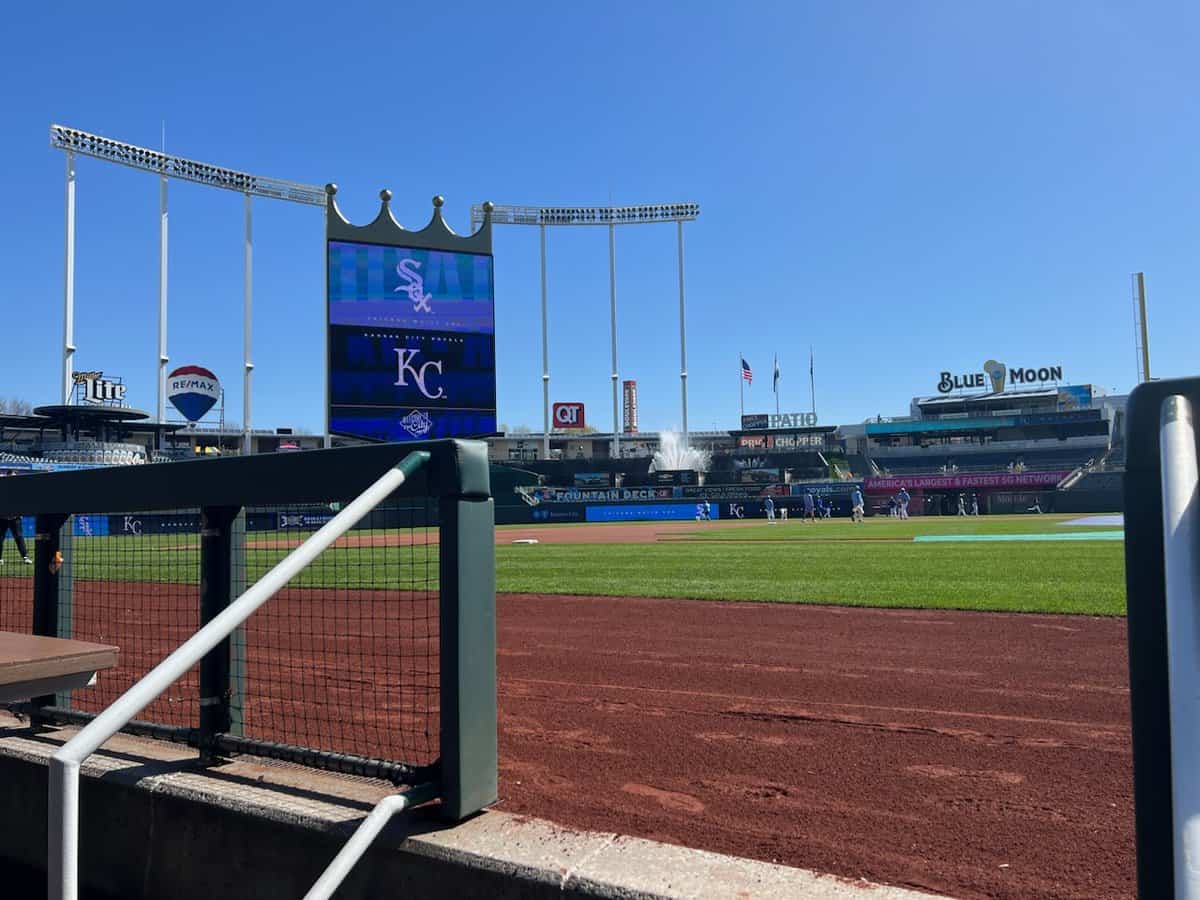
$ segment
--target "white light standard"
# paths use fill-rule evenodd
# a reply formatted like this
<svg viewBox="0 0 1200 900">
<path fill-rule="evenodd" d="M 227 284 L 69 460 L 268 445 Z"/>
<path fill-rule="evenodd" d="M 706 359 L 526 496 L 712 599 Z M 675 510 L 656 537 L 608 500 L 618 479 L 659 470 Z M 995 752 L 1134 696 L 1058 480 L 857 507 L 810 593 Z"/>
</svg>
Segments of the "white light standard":
<svg viewBox="0 0 1200 900">
<path fill-rule="evenodd" d="M 491 213 L 493 225 L 538 226 L 540 231 L 543 369 L 543 401 L 544 409 L 543 456 L 549 459 L 550 407 L 547 312 L 545 226 L 609 226 L 609 242 L 611 372 L 613 399 L 613 436 L 611 450 L 613 458 L 619 457 L 619 375 L 617 361 L 615 263 L 615 226 L 677 222 L 682 422 L 684 447 L 688 444 L 685 306 L 683 239 L 683 222 L 697 219 L 701 210 L 696 202 L 624 206 L 584 206 L 576 207 L 495 205 Z M 476 230 L 483 221 L 485 211 L 480 203 L 471 208 L 471 228 Z"/>
</svg>

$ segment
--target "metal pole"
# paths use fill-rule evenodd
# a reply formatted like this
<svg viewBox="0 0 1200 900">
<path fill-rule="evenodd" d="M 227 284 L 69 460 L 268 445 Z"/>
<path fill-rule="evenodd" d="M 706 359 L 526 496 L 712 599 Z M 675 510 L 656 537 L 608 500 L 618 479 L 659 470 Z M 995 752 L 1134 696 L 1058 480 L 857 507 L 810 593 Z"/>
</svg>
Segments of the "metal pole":
<svg viewBox="0 0 1200 900">
<path fill-rule="evenodd" d="M 812 347 L 810 344 L 810 395 L 811 411 L 815 416 L 815 360 Z"/>
<path fill-rule="evenodd" d="M 64 282 L 64 325 L 63 340 L 64 348 L 62 382 L 62 401 L 64 405 L 69 403 L 72 389 L 73 356 L 76 349 L 74 342 L 74 272 L 75 250 L 75 180 L 74 153 L 69 151 L 66 155 L 65 239 Z"/>
<path fill-rule="evenodd" d="M 324 260 L 326 292 L 324 303 L 325 312 L 323 329 L 324 339 L 324 351 L 326 362 L 326 367 L 324 401 L 324 432 L 323 445 L 326 449 L 332 447 L 331 432 L 330 402 L 331 398 L 330 389 L 329 302 L 328 288 L 329 268 L 328 227 L 328 206 L 326 206 L 323 216 L 322 256 Z"/>
<path fill-rule="evenodd" d="M 167 351 L 167 301 L 168 279 L 168 179 L 166 175 L 160 175 L 160 249 L 159 272 L 159 312 L 158 347 L 157 422 L 162 423 L 165 417 L 165 379 L 168 360 Z M 158 434 L 158 443 L 161 448 L 161 430 Z"/>
<path fill-rule="evenodd" d="M 1139 309 L 1139 318 L 1141 334 L 1143 381 L 1150 381 L 1150 364 L 1148 344 L 1148 327 L 1146 311 L 1146 303 L 1144 281 L 1144 273 L 1139 272 L 1136 277 L 1137 282 Z"/>
<path fill-rule="evenodd" d="M 1176 395 L 1165 398 L 1161 410 L 1160 436 L 1167 647 L 1169 687 L 1175 886 L 1176 898 L 1200 898 L 1200 866 L 1195 862 L 1200 856 L 1200 780 L 1193 764 L 1200 752 L 1200 564 L 1194 551 L 1200 538 L 1200 507 L 1197 503 L 1200 482 L 1192 405 L 1185 396 Z"/>
<path fill-rule="evenodd" d="M 437 798 L 437 792 L 434 786 L 425 784 L 411 787 L 405 793 L 390 795 L 379 802 L 371 812 L 360 824 L 351 837 L 330 863 L 315 884 L 305 895 L 304 900 L 326 900 L 332 896 L 372 844 L 387 823 L 397 814 L 410 807 Z"/>
<path fill-rule="evenodd" d="M 687 373 L 686 350 L 684 266 L 683 221 L 681 218 L 677 223 L 679 296 L 681 372 L 682 422 L 682 430 L 683 446 L 688 447 L 687 394 Z M 740 376 L 740 357 L 739 359 L 739 378 Z"/>
<path fill-rule="evenodd" d="M 253 254 L 252 233 L 252 197 L 248 192 L 245 196 L 245 214 L 244 218 L 245 232 L 244 255 L 244 363 L 243 386 L 243 428 L 242 453 L 248 455 L 252 452 L 251 439 L 252 432 L 251 421 L 251 375 L 254 367 L 251 358 L 252 312 L 252 258 Z"/>
<path fill-rule="evenodd" d="M 613 433 L 611 447 L 611 454 L 613 458 L 620 458 L 619 439 L 620 426 L 619 417 L 619 381 L 617 351 L 617 329 L 616 306 L 615 277 L 615 224 L 610 222 L 609 227 L 610 312 L 611 326 L 612 389 L 613 411 Z"/>
<path fill-rule="evenodd" d="M 543 459 L 550 459 L 550 410 L 549 389 L 550 379 L 548 349 L 547 290 L 545 224 L 539 224 L 541 269 L 541 321 L 542 325 L 543 383 L 543 417 L 544 421 L 543 444 Z"/>
</svg>

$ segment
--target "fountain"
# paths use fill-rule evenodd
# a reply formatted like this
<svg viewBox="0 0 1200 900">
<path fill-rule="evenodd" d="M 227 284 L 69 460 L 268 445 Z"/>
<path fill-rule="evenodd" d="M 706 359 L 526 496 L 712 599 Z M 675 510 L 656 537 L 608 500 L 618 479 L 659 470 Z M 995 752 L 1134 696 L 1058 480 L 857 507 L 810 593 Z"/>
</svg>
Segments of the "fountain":
<svg viewBox="0 0 1200 900">
<path fill-rule="evenodd" d="M 690 470 L 698 472 L 707 472 L 711 463 L 711 451 L 687 446 L 679 433 L 667 431 L 659 434 L 659 449 L 654 452 L 650 468 L 651 472 Z"/>
</svg>

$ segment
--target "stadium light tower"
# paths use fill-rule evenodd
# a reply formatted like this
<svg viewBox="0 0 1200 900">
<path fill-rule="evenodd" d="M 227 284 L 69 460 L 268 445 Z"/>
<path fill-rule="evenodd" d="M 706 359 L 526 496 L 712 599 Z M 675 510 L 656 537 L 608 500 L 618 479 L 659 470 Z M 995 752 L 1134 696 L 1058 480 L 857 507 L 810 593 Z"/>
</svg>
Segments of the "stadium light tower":
<svg viewBox="0 0 1200 900">
<path fill-rule="evenodd" d="M 1137 358 L 1138 378 L 1138 384 L 1150 380 L 1150 367 L 1149 344 L 1144 273 L 1138 272 L 1131 275 L 1135 324 L 1135 353 Z"/>
<path fill-rule="evenodd" d="M 550 458 L 550 407 L 545 230 L 547 226 L 607 226 L 609 230 L 610 320 L 613 421 L 611 453 L 614 458 L 619 458 L 620 413 L 616 323 L 615 227 L 619 225 L 653 224 L 675 222 L 677 226 L 682 424 L 683 445 L 688 445 L 687 392 L 683 222 L 696 220 L 700 212 L 699 204 L 690 202 L 625 206 L 585 206 L 577 207 L 496 205 L 491 212 L 493 225 L 538 226 L 541 263 L 541 302 L 543 365 L 543 457 Z M 480 203 L 471 208 L 471 231 L 483 223 L 484 209 Z"/>
<path fill-rule="evenodd" d="M 165 416 L 165 381 L 167 373 L 168 223 L 168 179 L 173 178 L 240 193 L 245 197 L 244 226 L 244 293 L 243 452 L 249 453 L 251 434 L 251 375 L 254 367 L 251 358 L 252 253 L 251 206 L 253 197 L 286 201 L 325 208 L 326 199 L 323 187 L 256 175 L 179 157 L 53 123 L 50 128 L 50 146 L 66 153 L 66 192 L 64 286 L 64 352 L 62 382 L 62 403 L 69 403 L 72 384 L 74 341 L 75 172 L 75 156 L 80 155 L 158 175 L 160 183 L 160 228 L 158 351 L 157 421 L 161 423 Z"/>
</svg>

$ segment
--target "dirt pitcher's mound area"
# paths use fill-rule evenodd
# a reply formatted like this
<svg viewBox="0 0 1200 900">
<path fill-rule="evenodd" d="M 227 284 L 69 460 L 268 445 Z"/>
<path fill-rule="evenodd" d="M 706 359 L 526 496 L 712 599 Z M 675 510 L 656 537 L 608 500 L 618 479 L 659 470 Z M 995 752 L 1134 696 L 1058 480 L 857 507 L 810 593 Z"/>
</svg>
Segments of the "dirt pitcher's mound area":
<svg viewBox="0 0 1200 900">
<path fill-rule="evenodd" d="M 864 610 L 771 604 L 511 595 L 499 599 L 501 808 L 591 829 L 630 834 L 828 872 L 970 897 L 1128 897 L 1134 894 L 1131 764 L 1124 620 L 978 613 Z"/>
</svg>

